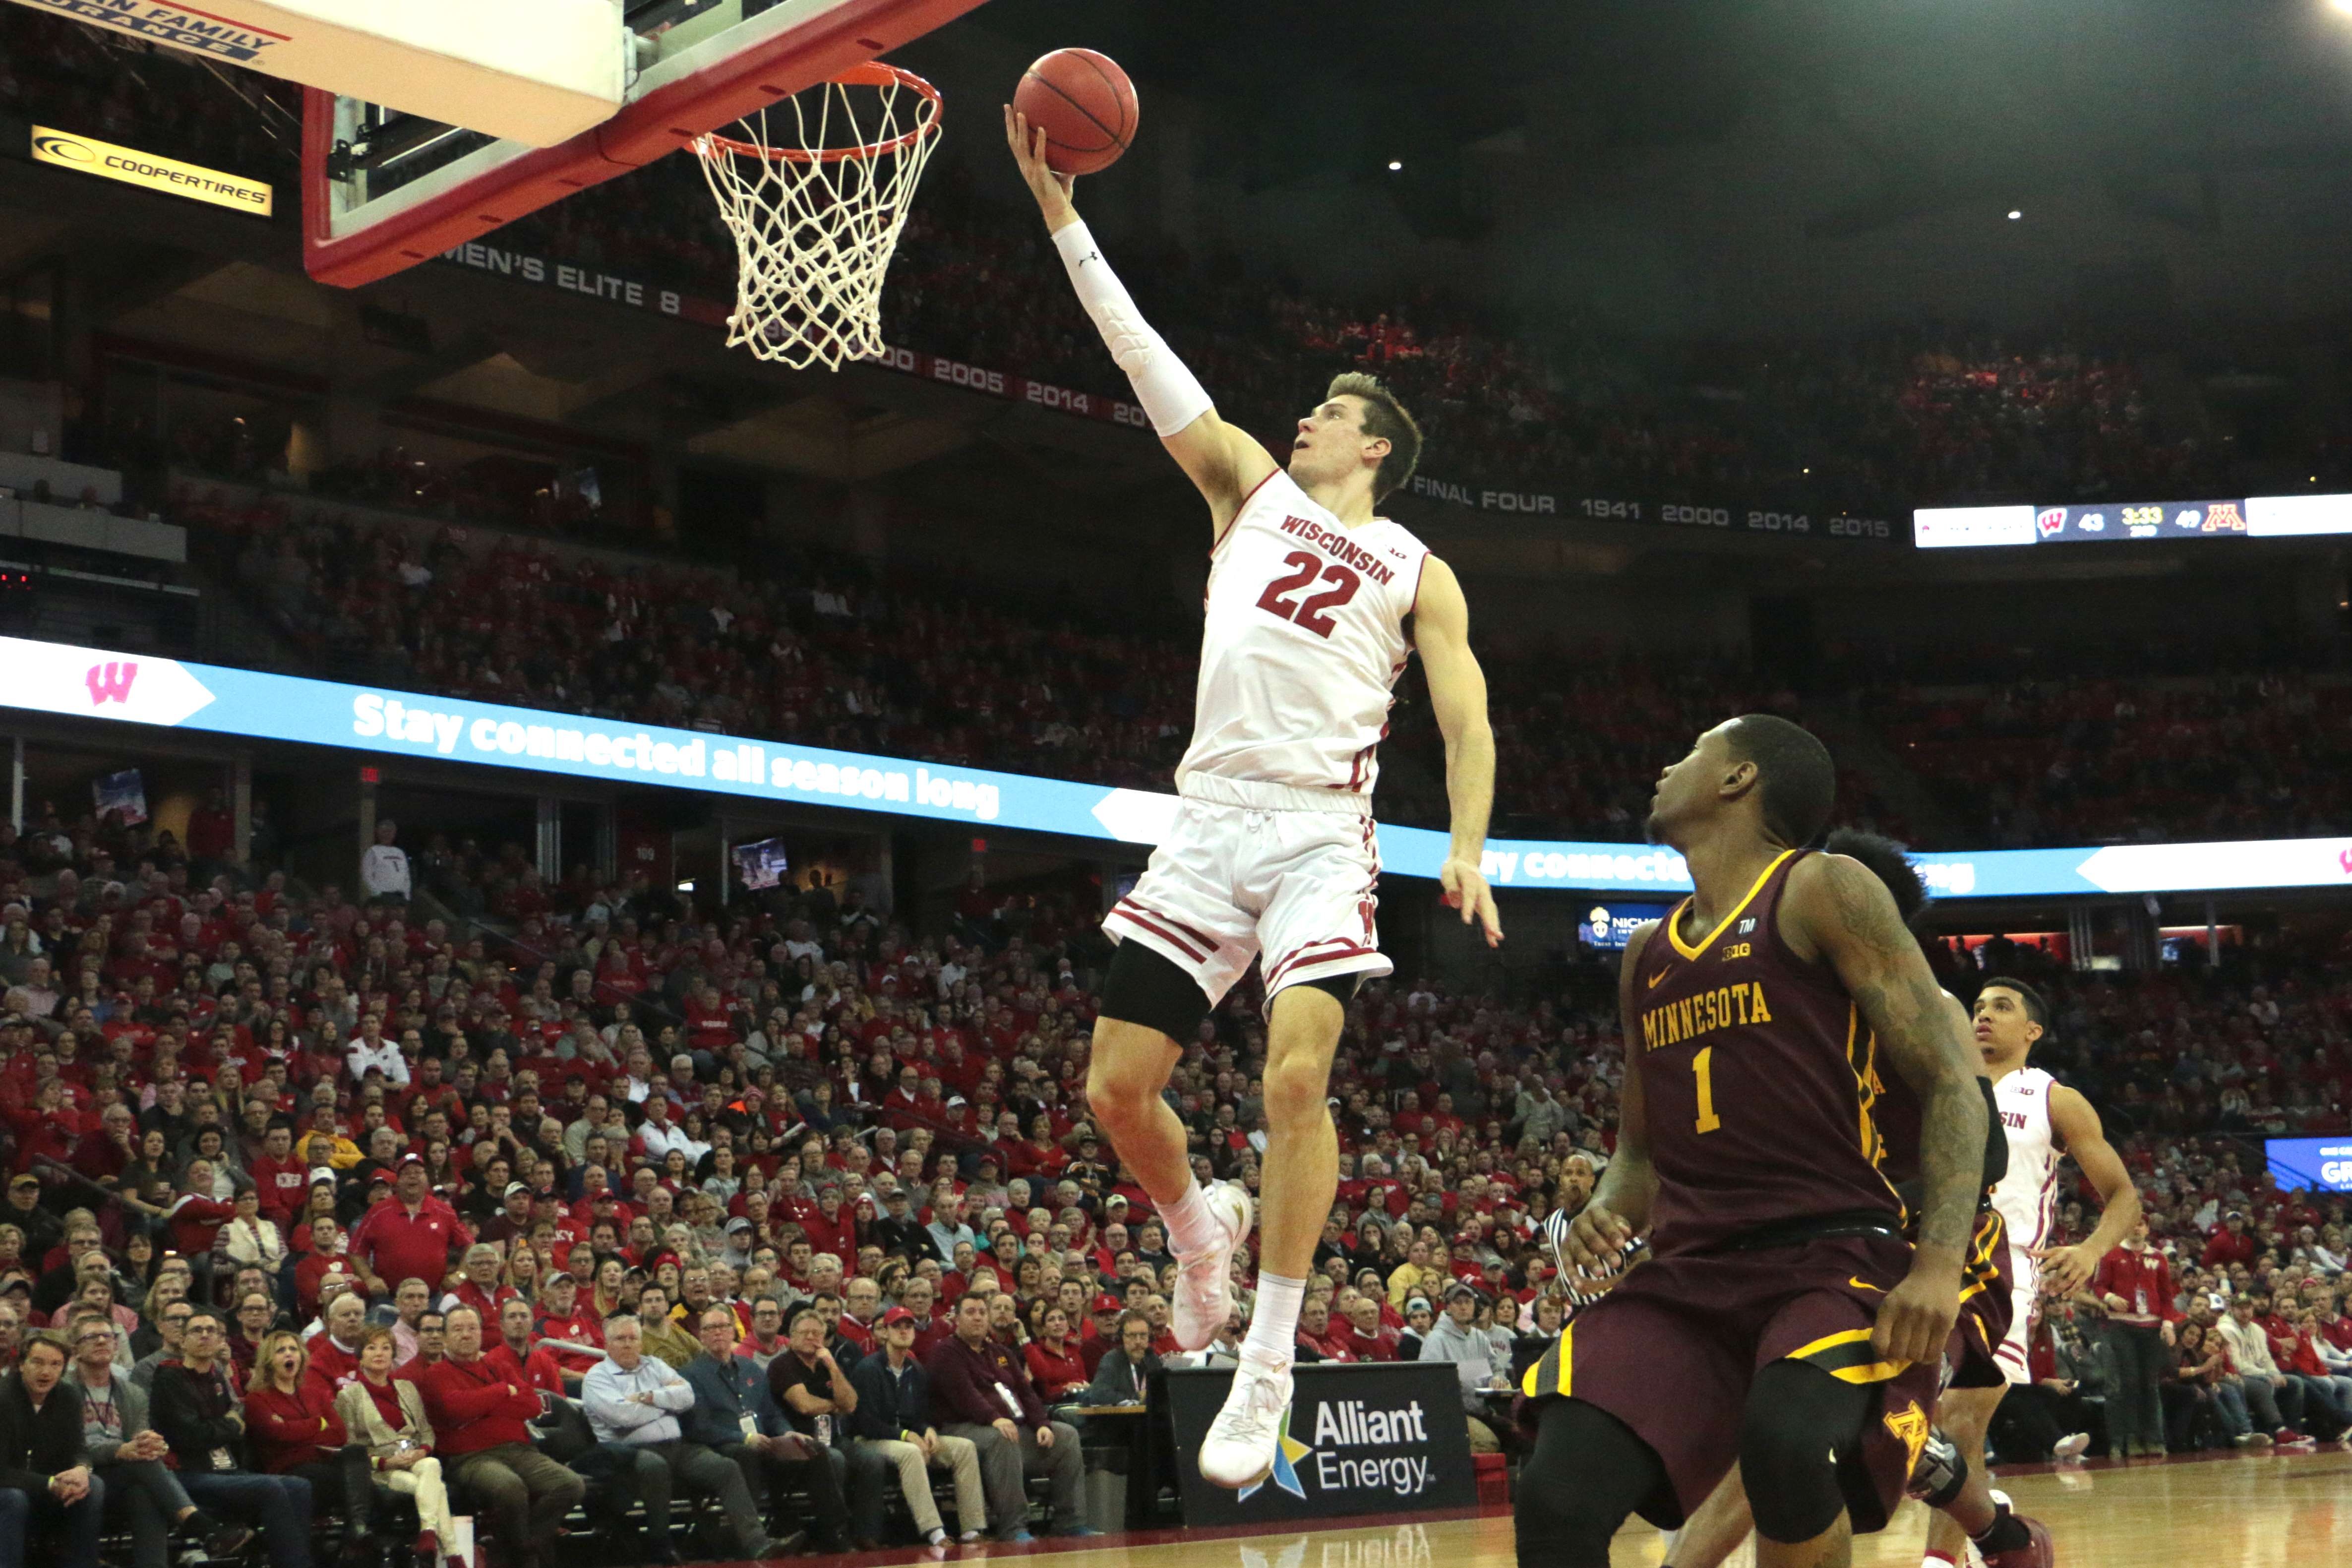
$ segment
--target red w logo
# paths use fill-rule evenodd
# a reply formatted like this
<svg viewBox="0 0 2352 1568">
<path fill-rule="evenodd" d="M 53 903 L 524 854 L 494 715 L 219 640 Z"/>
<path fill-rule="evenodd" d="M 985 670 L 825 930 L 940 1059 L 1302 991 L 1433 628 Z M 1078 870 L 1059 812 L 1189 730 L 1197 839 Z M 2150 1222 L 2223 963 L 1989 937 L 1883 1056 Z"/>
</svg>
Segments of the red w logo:
<svg viewBox="0 0 2352 1568">
<path fill-rule="evenodd" d="M 91 666 L 84 679 L 94 707 L 110 700 L 128 704 L 139 666 L 134 661 L 110 662 Z"/>
</svg>

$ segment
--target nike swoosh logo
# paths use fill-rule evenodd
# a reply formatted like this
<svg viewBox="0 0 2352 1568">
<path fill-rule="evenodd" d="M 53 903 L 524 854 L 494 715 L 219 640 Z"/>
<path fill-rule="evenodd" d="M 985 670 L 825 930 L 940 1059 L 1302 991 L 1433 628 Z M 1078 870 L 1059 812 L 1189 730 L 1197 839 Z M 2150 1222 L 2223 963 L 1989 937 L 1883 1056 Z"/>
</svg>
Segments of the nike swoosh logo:
<svg viewBox="0 0 2352 1568">
<path fill-rule="evenodd" d="M 1885 1288 L 1863 1280 L 1858 1277 L 1850 1277 L 1849 1282 L 1851 1286 L 1860 1289 L 1885 1293 Z"/>
<path fill-rule="evenodd" d="M 1666 976 L 1666 972 L 1662 971 L 1649 978 L 1646 984 L 1648 988 L 1654 989 Z"/>
</svg>

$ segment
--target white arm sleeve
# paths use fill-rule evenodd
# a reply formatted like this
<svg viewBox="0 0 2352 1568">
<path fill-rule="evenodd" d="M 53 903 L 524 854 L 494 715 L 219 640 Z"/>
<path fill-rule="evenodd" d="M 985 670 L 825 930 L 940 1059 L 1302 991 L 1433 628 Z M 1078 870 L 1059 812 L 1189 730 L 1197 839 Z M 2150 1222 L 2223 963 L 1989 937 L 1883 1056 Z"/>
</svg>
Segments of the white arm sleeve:
<svg viewBox="0 0 2352 1568">
<path fill-rule="evenodd" d="M 1142 320 L 1134 302 L 1099 252 L 1084 221 L 1063 226 L 1051 237 L 1063 259 L 1078 299 L 1097 326 L 1118 367 L 1129 375 L 1139 400 L 1160 437 L 1172 437 L 1212 409 L 1213 400 L 1157 331 Z"/>
</svg>

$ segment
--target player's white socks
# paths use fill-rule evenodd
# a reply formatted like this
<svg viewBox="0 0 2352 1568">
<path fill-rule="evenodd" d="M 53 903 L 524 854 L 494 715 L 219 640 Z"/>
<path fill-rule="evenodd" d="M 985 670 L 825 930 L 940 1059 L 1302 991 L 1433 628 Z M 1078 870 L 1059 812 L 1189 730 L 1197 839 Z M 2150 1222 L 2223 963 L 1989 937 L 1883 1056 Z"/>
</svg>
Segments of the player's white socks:
<svg viewBox="0 0 2352 1568">
<path fill-rule="evenodd" d="M 1206 1190 L 1196 1182 L 1188 1184 L 1184 1195 L 1175 1203 L 1165 1205 L 1161 1212 L 1170 1242 L 1177 1254 L 1192 1254 L 1222 1240 L 1220 1222 L 1206 1202 Z"/>
<path fill-rule="evenodd" d="M 1261 1361 L 1287 1364 L 1295 1359 L 1297 1326 L 1307 1281 L 1261 1273 L 1257 1279 L 1255 1308 L 1242 1352 Z"/>
</svg>

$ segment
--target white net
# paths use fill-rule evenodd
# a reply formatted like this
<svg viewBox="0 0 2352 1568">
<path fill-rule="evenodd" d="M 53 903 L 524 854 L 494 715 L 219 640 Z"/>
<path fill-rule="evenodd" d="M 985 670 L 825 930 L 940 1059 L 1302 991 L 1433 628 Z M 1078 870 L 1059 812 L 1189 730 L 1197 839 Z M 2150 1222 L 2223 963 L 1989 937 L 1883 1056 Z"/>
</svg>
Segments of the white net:
<svg viewBox="0 0 2352 1568">
<path fill-rule="evenodd" d="M 693 145 L 739 252 L 739 290 L 727 343 L 794 368 L 828 367 L 881 354 L 880 303 L 885 275 L 908 212 L 911 196 L 937 139 L 941 107 L 939 94 L 919 78 L 893 67 L 869 63 L 740 121 L 728 135 L 703 135 Z"/>
</svg>

